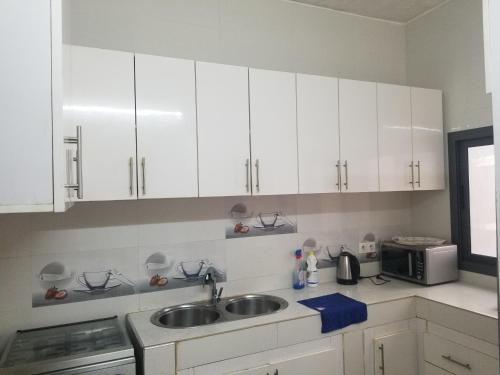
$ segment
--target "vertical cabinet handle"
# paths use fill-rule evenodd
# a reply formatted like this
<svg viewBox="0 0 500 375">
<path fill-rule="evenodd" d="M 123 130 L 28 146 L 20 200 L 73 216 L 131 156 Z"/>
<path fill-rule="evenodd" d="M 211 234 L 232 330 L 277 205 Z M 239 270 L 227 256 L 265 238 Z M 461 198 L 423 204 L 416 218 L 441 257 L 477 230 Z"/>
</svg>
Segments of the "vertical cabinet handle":
<svg viewBox="0 0 500 375">
<path fill-rule="evenodd" d="M 409 165 L 409 166 L 411 173 L 411 181 L 408 183 L 411 184 L 413 188 L 414 184 L 414 164 L 412 160 L 410 164 Z"/>
<path fill-rule="evenodd" d="M 340 160 L 338 160 L 336 165 L 337 171 L 337 182 L 336 184 L 338 191 L 341 191 L 341 169 L 342 165 Z"/>
<path fill-rule="evenodd" d="M 465 368 L 469 370 L 471 370 L 471 365 L 468 363 L 464 363 L 453 358 L 452 357 L 451 355 L 442 355 L 441 357 L 455 364 Z"/>
<path fill-rule="evenodd" d="M 133 185 L 134 170 L 133 163 L 134 159 L 135 158 L 131 157 L 129 159 L 129 192 L 131 196 L 132 196 L 134 192 Z"/>
<path fill-rule="evenodd" d="M 417 179 L 416 183 L 418 184 L 418 187 L 421 187 L 421 163 L 419 159 L 417 162 Z"/>
<path fill-rule="evenodd" d="M 146 195 L 146 160 L 144 156 L 141 160 L 142 179 L 142 194 L 145 195 Z"/>
<path fill-rule="evenodd" d="M 384 346 L 385 345 L 381 344 L 378 349 L 381 351 L 381 365 L 379 367 L 380 371 L 381 369 L 382 375 L 386 374 L 385 373 L 385 359 Z"/>
<path fill-rule="evenodd" d="M 260 178 L 259 173 L 260 175 L 260 169 L 259 171 L 260 166 L 259 159 L 256 159 L 255 165 L 256 173 L 256 185 L 255 183 L 256 190 L 259 194 L 260 190 Z"/>
<path fill-rule="evenodd" d="M 64 144 L 76 144 L 77 146 L 76 155 L 73 159 L 74 162 L 76 162 L 76 184 L 66 184 L 64 188 L 76 190 L 78 199 L 83 199 L 83 185 L 82 150 L 82 127 L 77 125 L 76 130 L 76 137 L 64 137 Z"/>
<path fill-rule="evenodd" d="M 250 171 L 250 160 L 248 159 L 247 158 L 245 163 L 246 171 L 246 182 L 245 186 L 247 194 L 249 191 L 250 193 L 250 179 L 249 175 Z"/>
<path fill-rule="evenodd" d="M 345 170 L 345 180 L 344 185 L 347 192 L 348 188 L 348 161 L 346 160 L 343 166 L 344 166 Z"/>
</svg>

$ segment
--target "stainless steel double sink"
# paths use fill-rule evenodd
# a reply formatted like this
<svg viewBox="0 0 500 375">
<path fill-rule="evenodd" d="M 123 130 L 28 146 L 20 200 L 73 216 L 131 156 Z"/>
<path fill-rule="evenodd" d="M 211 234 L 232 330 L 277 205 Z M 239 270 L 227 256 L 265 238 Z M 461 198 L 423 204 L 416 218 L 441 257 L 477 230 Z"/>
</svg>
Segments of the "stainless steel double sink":
<svg viewBox="0 0 500 375">
<path fill-rule="evenodd" d="M 280 311 L 288 307 L 288 302 L 279 297 L 268 295 L 248 294 L 235 297 L 222 299 L 216 305 L 205 302 L 199 302 L 187 304 L 183 304 L 165 308 L 155 313 L 151 318 L 151 322 L 159 327 L 168 328 L 185 328 L 243 319 L 270 314 Z"/>
</svg>

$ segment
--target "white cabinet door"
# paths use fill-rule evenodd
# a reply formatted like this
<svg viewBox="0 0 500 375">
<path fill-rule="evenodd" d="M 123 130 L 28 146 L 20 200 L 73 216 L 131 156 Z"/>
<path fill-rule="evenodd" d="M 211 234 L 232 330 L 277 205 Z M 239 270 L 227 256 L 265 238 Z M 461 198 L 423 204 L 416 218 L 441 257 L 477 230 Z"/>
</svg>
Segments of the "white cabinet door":
<svg viewBox="0 0 500 375">
<path fill-rule="evenodd" d="M 262 366 L 254 368 L 244 370 L 240 371 L 227 373 L 227 375 L 274 375 L 274 373 L 275 369 L 269 365 L 264 365 L 266 366 Z"/>
<path fill-rule="evenodd" d="M 201 197 L 214 196 L 238 196 L 251 194 L 249 120 L 248 68 L 210 63 L 196 62 L 196 71 L 198 135 L 199 171 L 199 188 Z"/>
<path fill-rule="evenodd" d="M 400 191 L 413 190 L 412 169 L 411 102 L 410 87 L 385 84 L 377 84 L 378 126 L 379 161 L 380 191 Z"/>
<path fill-rule="evenodd" d="M 417 342 L 415 332 L 409 331 L 405 331 L 376 339 L 374 341 L 375 375 L 417 375 L 418 371 L 417 358 Z"/>
<path fill-rule="evenodd" d="M 414 187 L 415 190 L 435 190 L 444 189 L 445 180 L 444 171 L 444 144 L 443 123 L 442 100 L 442 92 L 438 90 L 425 89 L 419 88 L 411 88 L 412 113 L 413 153 L 414 171 L 415 178 Z"/>
<path fill-rule="evenodd" d="M 198 196 L 197 161 L 196 109 L 195 100 L 195 68 L 194 61 L 138 54 L 135 57 L 136 81 L 137 140 L 138 172 L 138 198 L 157 198 L 194 197 Z"/>
<path fill-rule="evenodd" d="M 336 350 L 327 350 L 322 352 L 311 354 L 277 363 L 272 365 L 273 371 L 269 375 L 301 375 L 305 374 L 324 375 L 341 375 L 341 370 L 342 366 L 337 362 L 337 355 Z"/>
<path fill-rule="evenodd" d="M 253 195 L 298 194 L 297 143 L 296 112 L 296 97 L 295 74 L 284 72 L 250 69 L 249 74 L 251 137 L 251 150 L 253 162 Z"/>
<path fill-rule="evenodd" d="M 419 375 L 448 375 L 453 374 L 433 365 L 427 362 L 425 362 L 425 372 L 422 374 Z"/>
<path fill-rule="evenodd" d="M 136 199 L 135 187 L 135 158 L 136 150 L 135 122 L 134 73 L 134 54 L 122 52 L 76 46 L 70 46 L 71 70 L 69 74 L 71 91 L 69 100 L 65 100 L 65 111 L 71 119 L 66 125 L 65 135 L 75 135 L 75 127 L 82 126 L 83 200 L 90 201 Z"/>
<path fill-rule="evenodd" d="M 51 2 L 47 0 L 5 0 L 0 3 L 0 45 L 2 52 L 0 75 L 0 99 L 1 103 L 0 120 L 0 212 L 52 211 L 53 196 L 52 185 L 52 143 L 51 90 Z"/>
<path fill-rule="evenodd" d="M 299 192 L 303 194 L 322 193 L 340 192 L 340 185 L 338 105 L 338 79 L 336 78 L 297 74 L 297 126 L 299 170 Z"/>
<path fill-rule="evenodd" d="M 351 192 L 370 192 L 379 190 L 377 130 L 377 100 L 376 83 L 340 79 L 339 84 L 339 115 L 340 137 L 340 155 L 343 165 L 342 191 Z"/>
</svg>

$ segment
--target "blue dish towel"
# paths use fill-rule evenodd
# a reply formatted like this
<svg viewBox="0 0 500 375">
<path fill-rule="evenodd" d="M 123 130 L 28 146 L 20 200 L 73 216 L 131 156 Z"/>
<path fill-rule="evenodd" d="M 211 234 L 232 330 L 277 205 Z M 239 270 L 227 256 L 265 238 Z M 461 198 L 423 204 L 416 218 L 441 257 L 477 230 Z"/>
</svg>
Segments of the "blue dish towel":
<svg viewBox="0 0 500 375">
<path fill-rule="evenodd" d="M 336 293 L 328 295 L 304 300 L 298 302 L 308 307 L 320 312 L 322 323 L 322 333 L 326 333 L 343 328 L 352 324 L 359 323 L 367 320 L 367 308 L 366 304 L 350 298 L 339 293 Z"/>
</svg>

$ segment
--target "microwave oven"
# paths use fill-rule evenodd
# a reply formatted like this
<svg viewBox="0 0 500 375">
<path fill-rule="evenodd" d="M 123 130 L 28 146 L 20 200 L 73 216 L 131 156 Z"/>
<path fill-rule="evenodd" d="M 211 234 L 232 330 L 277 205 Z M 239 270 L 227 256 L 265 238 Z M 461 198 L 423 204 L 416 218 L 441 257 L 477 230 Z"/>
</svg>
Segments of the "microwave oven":
<svg viewBox="0 0 500 375">
<path fill-rule="evenodd" d="M 382 274 L 393 277 L 425 285 L 434 285 L 454 281 L 458 279 L 457 253 L 457 249 L 456 245 L 447 244 L 436 246 L 415 246 L 401 245 L 394 242 L 383 242 L 381 245 L 381 266 Z"/>
</svg>

